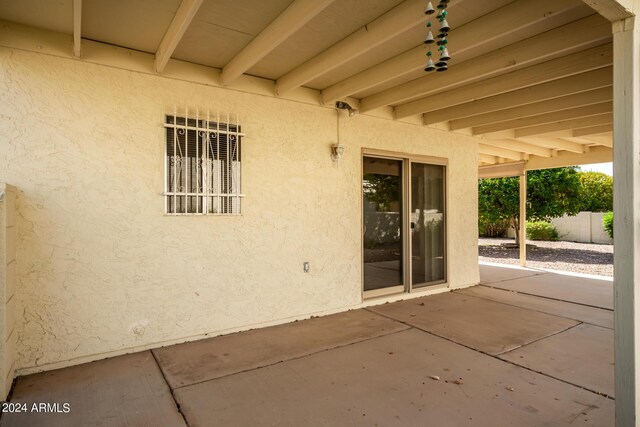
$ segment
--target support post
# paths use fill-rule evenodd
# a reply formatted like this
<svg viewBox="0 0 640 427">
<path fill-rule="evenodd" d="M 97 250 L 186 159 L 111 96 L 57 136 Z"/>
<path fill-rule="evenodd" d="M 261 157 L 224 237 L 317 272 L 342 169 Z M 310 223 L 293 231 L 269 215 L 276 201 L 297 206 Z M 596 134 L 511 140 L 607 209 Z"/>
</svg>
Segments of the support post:
<svg viewBox="0 0 640 427">
<path fill-rule="evenodd" d="M 614 172 L 614 225 L 615 235 L 614 278 L 614 306 L 616 427 L 640 426 L 640 373 L 637 368 L 640 354 L 640 175 L 640 30 L 632 17 L 613 23 L 614 55 L 614 117 L 613 130 L 614 142 L 613 146 Z"/>
<path fill-rule="evenodd" d="M 519 186 L 520 190 L 519 195 L 519 233 L 519 256 L 520 266 L 525 267 L 526 265 L 526 212 L 527 190 L 527 171 L 524 169 L 519 179 Z"/>
</svg>

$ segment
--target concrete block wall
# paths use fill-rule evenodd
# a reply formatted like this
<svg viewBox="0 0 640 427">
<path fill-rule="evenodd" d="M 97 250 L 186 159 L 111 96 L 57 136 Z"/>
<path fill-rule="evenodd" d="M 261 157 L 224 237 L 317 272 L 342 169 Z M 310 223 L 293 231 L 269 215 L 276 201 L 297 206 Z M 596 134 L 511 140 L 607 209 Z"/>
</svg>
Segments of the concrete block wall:
<svg viewBox="0 0 640 427">
<path fill-rule="evenodd" d="M 606 213 L 598 212 L 591 212 L 591 240 L 593 243 L 608 244 L 612 244 L 613 240 L 609 236 L 603 226 L 603 217 Z"/>
<path fill-rule="evenodd" d="M 565 241 L 570 241 L 586 243 L 610 244 L 614 242 L 609 237 L 602 224 L 602 220 L 604 213 L 594 212 L 581 212 L 574 216 L 565 216 L 560 218 L 556 218 L 551 221 L 557 229 L 560 236 L 560 240 Z"/>
<path fill-rule="evenodd" d="M 16 202 L 16 187 L 0 183 L 0 400 L 5 399 L 11 387 L 15 371 L 17 334 L 16 327 L 17 298 L 15 294 L 16 286 Z"/>
</svg>

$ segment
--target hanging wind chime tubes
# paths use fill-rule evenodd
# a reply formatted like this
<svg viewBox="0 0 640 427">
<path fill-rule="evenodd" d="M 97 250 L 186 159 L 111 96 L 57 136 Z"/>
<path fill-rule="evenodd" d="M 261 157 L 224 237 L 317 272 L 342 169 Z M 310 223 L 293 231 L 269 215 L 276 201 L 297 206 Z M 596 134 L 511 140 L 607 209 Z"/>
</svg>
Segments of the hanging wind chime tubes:
<svg viewBox="0 0 640 427">
<path fill-rule="evenodd" d="M 450 0 L 440 0 L 437 6 L 438 13 L 436 17 L 440 23 L 439 32 L 437 36 L 437 41 L 432 32 L 433 25 L 431 19 L 432 15 L 436 12 L 431 2 L 428 2 L 425 12 L 425 14 L 429 16 L 429 20 L 426 25 L 428 30 L 424 43 L 428 45 L 436 43 L 438 47 L 439 57 L 438 61 L 434 63 L 433 54 L 430 45 L 427 53 L 428 61 L 424 70 L 428 72 L 436 70 L 442 72 L 448 69 L 447 61 L 451 59 L 447 49 L 448 40 L 447 39 L 450 28 L 446 19 L 448 14 L 447 7 Z"/>
</svg>

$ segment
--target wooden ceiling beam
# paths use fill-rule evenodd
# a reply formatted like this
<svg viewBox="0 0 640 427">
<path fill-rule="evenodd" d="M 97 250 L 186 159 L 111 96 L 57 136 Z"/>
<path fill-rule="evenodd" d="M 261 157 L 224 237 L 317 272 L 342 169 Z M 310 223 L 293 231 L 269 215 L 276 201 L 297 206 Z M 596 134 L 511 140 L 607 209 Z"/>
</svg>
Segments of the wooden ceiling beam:
<svg viewBox="0 0 640 427">
<path fill-rule="evenodd" d="M 582 0 L 588 5 L 611 22 L 617 21 L 632 17 L 634 16 L 634 0 Z"/>
<path fill-rule="evenodd" d="M 557 111 L 578 107 L 590 105 L 612 100 L 614 95 L 611 86 L 560 97 L 538 102 L 472 116 L 449 121 L 449 130 L 456 130 L 487 125 Z"/>
<path fill-rule="evenodd" d="M 478 150 L 481 154 L 485 154 L 489 155 L 502 157 L 507 159 L 516 160 L 523 160 L 523 153 L 519 152 L 509 149 L 500 148 L 495 146 L 482 143 L 478 143 Z"/>
<path fill-rule="evenodd" d="M 423 115 L 423 121 L 426 125 L 499 111 L 503 112 L 513 108 L 547 100 L 555 100 L 560 97 L 588 91 L 598 88 L 606 88 L 612 93 L 612 67 L 607 67 L 567 77 L 509 92 L 428 112 Z"/>
<path fill-rule="evenodd" d="M 79 58 L 81 55 L 81 34 L 82 12 L 82 0 L 73 0 L 73 53 L 75 57 Z"/>
<path fill-rule="evenodd" d="M 275 19 L 230 61 L 222 70 L 221 78 L 224 85 L 229 84 L 261 60 L 283 42 L 331 4 L 335 0 L 295 0 Z"/>
<path fill-rule="evenodd" d="M 493 164 L 497 163 L 497 158 L 494 156 L 484 154 L 480 153 L 478 157 L 479 157 L 480 162 L 489 164 Z"/>
<path fill-rule="evenodd" d="M 437 93 L 437 96 L 430 96 L 396 106 L 394 110 L 397 119 L 421 113 L 429 112 L 480 99 L 532 86 L 611 65 L 613 58 L 612 44 L 608 43 L 603 45 L 558 58 L 523 69 L 442 92 Z M 365 110 L 361 102 L 360 109 Z"/>
<path fill-rule="evenodd" d="M 611 25 L 595 13 L 590 16 L 524 40 L 512 44 L 497 50 L 468 60 L 451 67 L 446 73 L 431 73 L 419 78 L 385 90 L 362 99 L 360 107 L 364 111 L 388 105 L 394 105 L 412 100 L 422 96 L 431 95 L 453 87 L 458 87 L 468 82 L 476 81 L 511 72 L 589 47 L 611 39 Z M 398 117 L 407 117 L 402 111 Z"/>
<path fill-rule="evenodd" d="M 605 124 L 603 125 L 597 125 L 591 126 L 575 129 L 571 132 L 573 137 L 579 137 L 591 135 L 595 135 L 603 133 L 612 132 L 612 124 Z"/>
<path fill-rule="evenodd" d="M 406 0 L 397 6 L 347 37 L 281 77 L 276 82 L 276 94 L 282 95 L 336 68 L 350 60 L 376 47 L 403 32 L 415 26 L 424 22 L 429 18 L 423 12 L 425 4 L 423 0 Z"/>
<path fill-rule="evenodd" d="M 613 105 L 612 101 L 607 101 L 601 103 L 557 111 L 496 123 L 472 128 L 472 134 L 476 136 L 491 133 L 514 129 L 524 128 L 566 120 L 592 116 L 613 111 Z"/>
<path fill-rule="evenodd" d="M 182 0 L 182 1 L 156 52 L 154 65 L 156 73 L 161 73 L 164 69 L 174 51 L 204 0 Z"/>
<path fill-rule="evenodd" d="M 456 59 L 466 54 L 474 56 L 486 53 L 482 49 L 482 45 L 494 40 L 506 38 L 515 32 L 538 24 L 543 21 L 567 11 L 575 7 L 575 3 L 553 0 L 542 0 L 534 2 L 527 0 L 517 0 L 458 28 L 454 28 L 451 33 L 455 39 L 456 46 L 455 51 Z M 414 48 L 322 90 L 322 101 L 327 104 L 381 84 L 398 77 L 425 68 L 425 53 L 427 49 L 423 43 Z M 480 33 L 484 37 L 477 37 Z"/>
<path fill-rule="evenodd" d="M 526 143 L 521 141 L 513 140 L 499 140 L 483 139 L 482 143 L 489 146 L 493 146 L 499 148 L 522 152 L 527 154 L 540 156 L 543 157 L 552 157 L 552 150 L 544 147 L 539 146 Z"/>
<path fill-rule="evenodd" d="M 612 149 L 605 147 L 593 147 L 586 153 L 561 152 L 557 156 L 550 158 L 545 158 L 534 156 L 532 156 L 525 166 L 527 170 L 532 170 L 553 168 L 586 164 L 601 163 L 612 161 Z"/>
<path fill-rule="evenodd" d="M 587 117 L 558 121 L 557 122 L 528 127 L 515 130 L 515 137 L 518 138 L 539 135 L 565 130 L 569 130 L 581 128 L 593 125 L 611 124 L 613 121 L 613 113 L 604 113 L 606 114 L 595 115 Z"/>
<path fill-rule="evenodd" d="M 529 144 L 535 145 L 547 148 L 554 150 L 560 150 L 569 151 L 575 153 L 585 153 L 585 146 L 574 142 L 568 141 L 558 138 L 517 138 L 520 140 Z"/>
<path fill-rule="evenodd" d="M 586 145 L 591 145 L 595 144 L 605 146 L 610 148 L 613 146 L 612 135 L 608 136 L 598 135 L 593 135 L 586 137 L 571 137 L 561 138 L 569 141 L 579 143 Z"/>
</svg>

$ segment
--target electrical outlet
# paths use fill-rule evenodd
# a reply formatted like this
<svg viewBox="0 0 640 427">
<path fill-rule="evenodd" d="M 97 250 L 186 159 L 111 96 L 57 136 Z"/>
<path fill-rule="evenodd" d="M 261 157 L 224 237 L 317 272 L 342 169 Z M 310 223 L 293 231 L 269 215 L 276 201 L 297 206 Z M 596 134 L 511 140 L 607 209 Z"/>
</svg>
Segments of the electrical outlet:
<svg viewBox="0 0 640 427">
<path fill-rule="evenodd" d="M 304 262 L 303 265 L 303 270 L 306 274 L 307 273 L 310 271 L 310 263 L 308 262 Z"/>
</svg>

